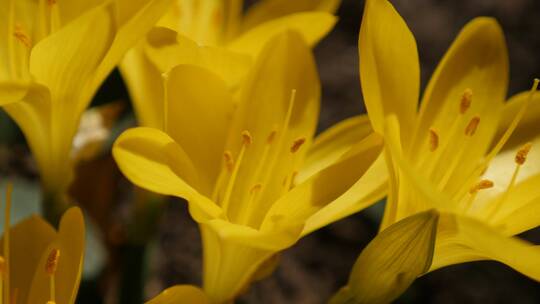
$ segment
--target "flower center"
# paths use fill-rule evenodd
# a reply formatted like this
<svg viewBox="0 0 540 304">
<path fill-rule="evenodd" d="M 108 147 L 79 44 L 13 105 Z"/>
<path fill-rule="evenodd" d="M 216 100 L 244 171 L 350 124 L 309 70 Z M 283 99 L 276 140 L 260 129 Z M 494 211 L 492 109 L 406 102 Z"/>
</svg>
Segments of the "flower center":
<svg viewBox="0 0 540 304">
<path fill-rule="evenodd" d="M 275 166 L 286 161 L 291 166 L 283 177 L 282 190 L 277 189 L 279 195 L 290 190 L 293 185 L 299 160 L 297 156 L 300 150 L 306 141 L 304 137 L 295 138 L 287 147 L 287 132 L 291 119 L 296 96 L 296 90 L 292 90 L 286 114 L 280 127 L 274 126 L 268 134 L 262 147 L 250 149 L 250 147 L 257 138 L 253 138 L 248 129 L 241 132 L 241 144 L 239 152 L 235 155 L 230 149 L 223 152 L 223 167 L 218 177 L 212 196 L 212 200 L 219 203 L 222 208 L 232 221 L 242 224 L 256 226 L 255 214 L 261 212 L 258 207 L 264 195 L 268 195 L 268 188 L 270 184 L 274 185 L 276 176 Z M 241 177 L 249 179 L 241 182 L 246 192 L 241 199 L 242 206 L 236 207 L 231 209 L 234 200 L 240 199 L 232 193 L 239 190 L 235 188 L 239 183 L 239 172 L 246 161 L 247 153 L 258 153 L 255 165 L 249 175 Z M 287 159 L 282 159 L 284 149 L 288 149 L 288 153 Z"/>
</svg>

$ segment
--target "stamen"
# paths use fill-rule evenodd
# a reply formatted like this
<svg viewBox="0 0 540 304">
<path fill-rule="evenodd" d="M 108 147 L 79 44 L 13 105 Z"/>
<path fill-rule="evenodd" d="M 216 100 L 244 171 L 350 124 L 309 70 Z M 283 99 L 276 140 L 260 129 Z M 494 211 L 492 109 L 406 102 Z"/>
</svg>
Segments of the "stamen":
<svg viewBox="0 0 540 304">
<path fill-rule="evenodd" d="M 492 181 L 488 179 L 486 179 L 479 181 L 477 184 L 472 187 L 471 188 L 469 191 L 470 194 L 474 194 L 481 190 L 492 188 L 494 185 L 493 181 Z"/>
<path fill-rule="evenodd" d="M 431 152 L 435 151 L 438 147 L 439 143 L 439 137 L 437 132 L 434 128 L 430 128 L 429 131 L 429 136 L 430 150 Z"/>
<path fill-rule="evenodd" d="M 471 89 L 470 88 L 466 88 L 464 92 L 461 99 L 460 106 L 460 114 L 465 114 L 470 107 L 471 106 L 473 93 Z"/>
<path fill-rule="evenodd" d="M 258 183 L 259 184 L 255 184 L 250 190 L 250 194 L 252 194 L 252 195 L 257 193 L 258 192 L 262 189 L 262 184 Z"/>
<path fill-rule="evenodd" d="M 58 7 L 57 2 L 56 0 L 49 0 L 47 1 L 50 11 L 50 32 L 53 33 L 57 31 L 60 27 L 60 16 Z"/>
<path fill-rule="evenodd" d="M 10 64 L 10 75 L 14 78 L 16 77 L 15 54 L 15 48 L 12 37 L 11 36 L 15 31 L 14 27 L 15 21 L 15 3 L 14 5 L 15 0 L 10 0 L 9 3 L 8 27 L 8 42 L 7 40 L 8 48 L 8 61 Z M 8 303 L 7 301 L 4 303 Z"/>
<path fill-rule="evenodd" d="M 268 136 L 267 139 L 267 143 L 270 144 L 273 142 L 277 134 L 277 130 L 273 130 Z"/>
<path fill-rule="evenodd" d="M 248 130 L 243 130 L 241 134 L 243 139 L 243 143 L 244 145 L 248 145 L 252 144 L 252 137 Z"/>
<path fill-rule="evenodd" d="M 25 46 L 28 48 L 31 48 L 32 44 L 31 42 L 31 38 L 27 35 L 26 34 L 21 24 L 16 24 L 15 27 L 13 35 L 18 40 Z"/>
<path fill-rule="evenodd" d="M 232 171 L 234 167 L 234 160 L 232 154 L 229 150 L 228 150 L 224 152 L 224 156 L 225 164 L 226 167 L 229 172 L 233 172 Z"/>
<path fill-rule="evenodd" d="M 238 174 L 246 149 L 252 142 L 252 138 L 250 134 L 247 130 L 241 131 L 242 140 L 242 144 L 237 160 L 235 164 L 227 185 L 222 206 L 223 210 L 227 211 L 230 201 L 230 197 L 231 197 L 236 178 Z"/>
<path fill-rule="evenodd" d="M 300 139 L 296 139 L 291 146 L 290 150 L 292 154 L 293 153 L 296 153 L 305 142 L 307 140 L 304 138 L 298 138 Z"/>
<path fill-rule="evenodd" d="M 515 160 L 516 164 L 521 165 L 523 165 L 525 162 L 530 151 L 532 147 L 532 143 L 529 142 L 529 143 L 524 144 L 517 152 L 515 158 Z"/>
<path fill-rule="evenodd" d="M 60 250 L 55 248 L 53 249 L 52 249 L 47 259 L 45 267 L 45 270 L 50 279 L 50 301 L 55 302 L 55 275 L 58 265 L 58 263 L 60 255 Z"/>
<path fill-rule="evenodd" d="M 465 130 L 465 135 L 469 136 L 473 136 L 475 133 L 479 124 L 480 120 L 481 119 L 477 116 L 473 117 L 467 126 Z"/>
<path fill-rule="evenodd" d="M 497 201 L 488 218 L 492 218 L 497 212 L 506 200 L 508 197 L 510 192 L 514 186 L 516 182 L 519 172 L 522 166 L 525 162 L 528 154 L 532 146 L 532 143 L 527 143 L 520 148 L 517 152 L 515 157 L 515 161 L 516 165 L 510 181 L 505 192 L 502 195 L 501 199 Z"/>
</svg>

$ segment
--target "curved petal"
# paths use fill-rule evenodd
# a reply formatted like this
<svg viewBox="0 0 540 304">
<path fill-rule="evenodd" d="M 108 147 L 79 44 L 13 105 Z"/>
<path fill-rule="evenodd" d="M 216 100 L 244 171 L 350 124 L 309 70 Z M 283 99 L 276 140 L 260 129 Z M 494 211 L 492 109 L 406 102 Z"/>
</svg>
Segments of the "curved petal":
<svg viewBox="0 0 540 304">
<path fill-rule="evenodd" d="M 132 182 L 142 188 L 161 194 L 182 197 L 190 202 L 190 207 L 196 208 L 195 214 L 205 214 L 210 217 L 220 217 L 221 209 L 207 198 L 197 192 L 198 177 L 191 161 L 182 148 L 171 138 L 166 134 L 156 129 L 140 127 L 128 130 L 121 134 L 115 142 L 113 148 L 113 155 L 122 173 Z"/>
<path fill-rule="evenodd" d="M 75 303 L 76 296 L 78 291 L 82 271 L 85 242 L 85 230 L 83 214 L 78 207 L 72 207 L 66 211 L 62 217 L 57 235 L 55 239 L 42 254 L 32 282 L 32 286 L 29 292 L 29 296 L 28 303 L 46 303 L 50 298 L 50 293 L 49 284 L 50 278 L 46 271 L 47 260 L 52 249 L 57 249 L 61 252 L 58 261 L 58 265 L 55 273 L 56 299 L 56 303 Z"/>
<path fill-rule="evenodd" d="M 427 86 L 421 105 L 419 122 L 414 143 L 411 147 L 410 157 L 414 158 L 420 155 L 425 155 L 424 151 L 428 151 L 428 133 L 430 128 L 438 129 L 440 138 L 451 138 L 456 129 L 450 126 L 456 125 L 460 138 L 464 138 L 464 130 L 474 115 L 481 119 L 473 138 L 473 143 L 467 145 L 466 157 L 459 160 L 459 170 L 454 170 L 446 187 L 448 193 L 455 192 L 457 188 L 461 186 L 461 181 L 466 180 L 478 162 L 480 158 L 484 156 L 494 136 L 503 106 L 508 85 L 508 56 L 503 32 L 498 23 L 492 18 L 479 17 L 473 20 L 464 27 L 441 61 Z M 448 144 L 440 161 L 434 164 L 438 169 L 439 175 L 444 175 L 448 165 L 454 158 L 463 155 L 459 152 L 464 146 L 458 142 Z M 470 108 L 464 108 L 464 114 L 460 114 L 461 100 L 468 89 L 472 94 Z"/>
<path fill-rule="evenodd" d="M 305 160 L 296 177 L 295 181 L 298 185 L 310 177 L 331 165 L 338 160 L 356 144 L 372 133 L 372 129 L 367 115 L 359 115 L 342 121 L 328 129 L 316 137 L 313 143 L 307 152 Z"/>
<path fill-rule="evenodd" d="M 117 8 L 117 20 L 119 28 L 110 48 L 100 64 L 94 76 L 92 87 L 90 88 L 91 94 L 96 90 L 111 71 L 121 60 L 125 53 L 139 41 L 155 24 L 158 20 L 166 11 L 171 4 L 173 0 L 139 0 L 135 1 L 129 0 L 116 0 Z"/>
<path fill-rule="evenodd" d="M 354 146 L 337 161 L 312 177 L 305 182 L 295 187 L 279 199 L 272 207 L 266 216 L 262 229 L 266 229 L 274 224 L 275 219 L 281 219 L 287 222 L 303 223 L 311 216 L 323 208 L 327 208 L 323 213 L 318 215 L 318 222 L 330 223 L 339 219 L 336 215 L 344 215 L 336 211 L 344 204 L 344 200 L 350 199 L 348 191 L 358 193 L 357 187 L 368 185 L 367 183 L 356 183 L 372 165 L 379 155 L 382 148 L 382 138 L 374 133 Z M 361 205 L 361 196 L 352 201 Z M 373 189 L 364 188 L 366 194 L 370 195 Z M 326 219 L 322 214 L 330 217 Z M 375 182 L 374 187 L 379 186 Z M 311 221 L 311 225 L 316 223 Z"/>
<path fill-rule="evenodd" d="M 252 63 L 252 58 L 246 55 L 233 52 L 221 47 L 205 46 L 198 45 L 196 42 L 167 28 L 161 27 L 154 27 L 147 36 L 147 42 L 145 46 L 146 53 L 150 59 L 161 72 L 167 72 L 175 66 L 181 64 L 189 64 L 199 66 L 210 70 L 219 76 L 233 89 L 237 89 L 240 84 L 245 77 Z"/>
<path fill-rule="evenodd" d="M 191 65 L 178 65 L 168 73 L 166 84 L 167 92 L 166 132 L 183 148 L 192 162 L 198 174 L 200 184 L 199 191 L 207 197 L 211 197 L 217 178 L 222 168 L 222 161 L 224 149 L 233 110 L 233 99 L 228 90 L 226 83 L 209 70 Z"/>
<path fill-rule="evenodd" d="M 402 130 L 404 145 L 407 146 L 415 117 L 418 103 L 420 75 L 417 47 L 415 39 L 404 21 L 387 0 L 367 0 L 365 6 L 359 37 L 360 78 L 363 96 L 375 132 L 383 132 L 385 116 L 391 114 L 397 114 Z"/>
<path fill-rule="evenodd" d="M 429 270 L 433 256 L 439 214 L 432 209 L 406 218 L 392 225 L 378 234 L 367 246 L 362 252 L 356 261 L 351 272 L 347 286 L 341 289 L 330 302 L 331 304 L 360 303 L 390 303 L 400 295 L 412 284 L 415 279 Z"/>
<path fill-rule="evenodd" d="M 342 0 L 297 0 L 293 1 L 285 0 L 264 0 L 257 2 L 247 10 L 242 22 L 242 30 L 245 31 L 250 29 L 262 23 L 267 22 L 294 13 L 312 11 L 319 11 L 333 13 L 337 10 Z"/>
<path fill-rule="evenodd" d="M 16 289 L 23 292 L 19 292 L 18 299 L 19 303 L 30 303 L 28 300 L 29 293 L 25 292 L 31 289 L 34 274 L 39 268 L 40 262 L 43 252 L 45 252 L 49 245 L 56 237 L 56 232 L 52 226 L 40 217 L 34 215 L 24 220 L 10 228 L 10 255 L 11 261 L 9 261 L 11 270 L 10 273 L 10 294 L 13 295 Z M 0 252 L 4 253 L 3 242 L 3 237 L 0 246 Z"/>
<path fill-rule="evenodd" d="M 148 304 L 174 304 L 179 303 L 202 304 L 208 304 L 209 302 L 206 296 L 202 290 L 194 286 L 188 285 L 175 285 L 164 290 L 157 296 L 150 300 L 145 303 Z"/>
<path fill-rule="evenodd" d="M 142 46 L 137 46 L 128 51 L 124 57 L 119 67 L 123 78 L 126 83 L 135 111 L 139 124 L 144 127 L 159 128 L 163 128 L 163 80 L 160 72 L 145 55 Z"/>
<path fill-rule="evenodd" d="M 264 234 L 258 233 L 245 226 L 243 227 L 221 221 L 212 223 L 213 227 L 205 224 L 200 225 L 203 243 L 204 264 L 203 265 L 203 282 L 204 290 L 209 298 L 211 303 L 226 303 L 232 300 L 241 292 L 247 289 L 260 267 L 277 252 L 274 250 L 282 246 L 272 249 L 263 249 L 254 247 L 250 244 L 244 242 L 238 243 L 235 239 L 241 236 L 247 236 L 257 244 L 263 245 L 265 242 Z M 269 239 L 270 243 L 278 242 L 274 245 L 284 245 L 276 235 Z M 233 240 L 228 238 L 233 236 Z M 296 231 L 298 236 L 299 230 Z"/>
<path fill-rule="evenodd" d="M 537 281 L 540 281 L 540 247 L 534 245 L 517 238 L 508 237 L 493 228 L 486 225 L 474 219 L 449 213 L 441 213 L 441 218 L 437 238 L 434 258 L 431 270 L 454 264 L 477 260 L 490 259 L 498 261 L 507 265 L 527 276 Z"/>
<path fill-rule="evenodd" d="M 27 82 L 17 81 L 0 81 L 0 106 L 2 106 L 22 100 L 27 94 L 30 88 L 31 84 Z"/>
<path fill-rule="evenodd" d="M 300 34 L 292 31 L 286 31 L 270 40 L 261 53 L 242 88 L 240 99 L 230 132 L 226 148 L 236 157 L 241 149 L 241 134 L 245 129 L 251 134 L 252 142 L 247 149 L 240 168 L 231 198 L 231 202 L 243 202 L 239 204 L 231 204 L 232 218 L 237 216 L 242 219 L 247 212 L 251 214 L 246 221 L 257 227 L 270 206 L 285 191 L 284 180 L 289 179 L 302 161 L 306 151 L 305 147 L 310 145 L 315 131 L 320 105 L 320 84 L 313 55 Z M 251 207 L 250 211 L 242 204 L 249 201 L 250 191 L 259 182 L 263 188 L 258 196 L 257 206 Z M 305 142 L 297 151 L 291 153 L 291 147 L 299 138 Z"/>
<path fill-rule="evenodd" d="M 253 56 L 257 55 L 268 41 L 281 32 L 291 30 L 296 31 L 301 34 L 307 43 L 311 46 L 315 45 L 332 29 L 336 22 L 336 17 L 328 13 L 320 12 L 307 12 L 303 13 L 296 13 L 266 22 L 249 30 L 230 42 L 226 47 L 231 50 L 239 53 L 248 54 Z"/>
</svg>

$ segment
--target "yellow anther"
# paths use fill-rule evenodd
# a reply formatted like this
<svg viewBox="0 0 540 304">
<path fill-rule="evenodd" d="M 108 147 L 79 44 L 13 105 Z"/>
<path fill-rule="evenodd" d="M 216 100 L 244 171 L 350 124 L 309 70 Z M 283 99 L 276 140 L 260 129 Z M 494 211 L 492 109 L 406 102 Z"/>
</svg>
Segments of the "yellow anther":
<svg viewBox="0 0 540 304">
<path fill-rule="evenodd" d="M 48 5 L 51 6 L 55 5 L 57 2 L 56 0 L 47 0 Z"/>
<path fill-rule="evenodd" d="M 18 40 L 24 45 L 28 48 L 31 48 L 32 44 L 31 42 L 31 38 L 26 34 L 21 24 L 16 24 L 15 27 L 13 35 Z"/>
<path fill-rule="evenodd" d="M 480 121 L 480 117 L 476 116 L 474 117 L 473 117 L 467 126 L 465 130 L 465 135 L 469 136 L 473 136 L 474 135 L 476 131 Z"/>
<path fill-rule="evenodd" d="M 485 179 L 481 180 L 469 190 L 469 193 L 472 194 L 476 193 L 481 190 L 492 188 L 494 185 L 493 181 L 492 181 L 488 179 Z"/>
<path fill-rule="evenodd" d="M 291 146 L 290 150 L 292 154 L 293 153 L 296 153 L 305 142 L 307 140 L 304 138 L 298 138 L 300 139 L 296 139 Z"/>
<path fill-rule="evenodd" d="M 229 172 L 233 172 L 232 171 L 234 167 L 234 160 L 231 152 L 227 150 L 226 152 L 225 150 L 223 157 L 224 155 L 225 165 L 226 167 Z"/>
<path fill-rule="evenodd" d="M 439 137 L 437 132 L 434 128 L 430 128 L 429 131 L 429 137 L 430 151 L 434 151 L 438 148 L 439 144 Z"/>
<path fill-rule="evenodd" d="M 466 88 L 464 92 L 461 99 L 460 106 L 460 114 L 465 114 L 470 107 L 472 102 L 473 93 L 471 89 L 470 88 Z"/>
<path fill-rule="evenodd" d="M 53 276 L 55 273 L 57 268 L 60 255 L 60 250 L 55 248 L 50 252 L 46 262 L 46 267 L 45 265 L 46 272 L 49 276 Z"/>
<path fill-rule="evenodd" d="M 277 134 L 277 132 L 278 131 L 274 130 L 268 135 L 267 139 L 267 143 L 270 144 L 273 142 Z"/>
<path fill-rule="evenodd" d="M 250 190 L 250 194 L 254 194 L 259 192 L 262 188 L 262 184 L 258 183 L 254 185 Z"/>
<path fill-rule="evenodd" d="M 519 165 L 523 165 L 525 162 L 530 151 L 532 147 L 532 143 L 529 142 L 529 143 L 524 144 L 517 152 L 515 158 L 515 162 Z"/>
<path fill-rule="evenodd" d="M 243 144 L 247 146 L 248 145 L 252 144 L 252 137 L 249 131 L 245 130 L 241 132 L 243 143 Z"/>
</svg>

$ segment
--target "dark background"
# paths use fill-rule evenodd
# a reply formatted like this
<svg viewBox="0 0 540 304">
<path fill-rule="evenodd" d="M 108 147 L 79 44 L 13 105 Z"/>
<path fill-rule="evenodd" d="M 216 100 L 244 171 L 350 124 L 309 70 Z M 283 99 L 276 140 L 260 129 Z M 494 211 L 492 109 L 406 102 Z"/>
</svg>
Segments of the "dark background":
<svg viewBox="0 0 540 304">
<path fill-rule="evenodd" d="M 416 38 L 420 55 L 423 86 L 455 36 L 466 22 L 477 16 L 493 16 L 500 22 L 505 32 L 509 49 L 511 71 L 509 96 L 529 88 L 533 78 L 540 76 L 540 34 L 540 0 L 393 0 L 393 4 L 407 22 Z M 271 277 L 253 285 L 249 292 L 241 297 L 237 303 L 325 303 L 333 293 L 346 283 L 350 269 L 360 251 L 376 233 L 383 205 L 379 204 L 370 209 L 322 229 L 306 237 L 293 247 L 282 254 L 280 265 Z M 540 285 L 504 265 L 493 262 L 476 262 L 453 266 L 430 273 L 421 278 L 399 299 L 398 303 L 540 303 Z M 357 40 L 364 2 L 359 0 L 344 0 L 338 14 L 340 19 L 335 29 L 315 50 L 323 87 L 322 109 L 319 130 L 323 130 L 344 118 L 364 112 L 358 76 L 358 61 Z M 164 204 L 162 216 L 158 220 L 158 232 L 147 247 L 148 266 L 146 270 L 147 283 L 143 291 L 146 297 L 153 296 L 166 287 L 176 284 L 201 284 L 201 249 L 197 226 L 190 218 L 183 202 L 171 200 Z M 133 208 L 128 190 L 130 186 L 116 170 L 110 156 L 106 155 L 94 163 L 88 164 L 94 171 L 107 173 L 108 179 L 94 179 L 89 185 L 107 185 L 102 198 L 91 196 L 87 200 L 94 210 L 104 210 L 96 221 L 99 238 L 105 239 L 108 244 L 99 246 L 105 252 L 119 238 L 118 227 L 124 227 Z M 21 134 L 6 116 L 2 115 L 0 122 L 0 169 L 3 175 L 23 181 L 22 191 L 37 184 L 35 167 Z M 121 247 L 114 249 L 118 259 L 104 266 L 96 257 L 86 255 L 99 261 L 90 267 L 100 268 L 87 276 L 80 293 L 80 303 L 98 303 L 94 298 L 98 293 L 114 299 L 114 288 L 119 285 L 114 268 L 109 264 L 122 263 L 121 252 L 130 248 Z M 116 71 L 109 78 L 95 98 L 94 105 L 119 100 L 129 100 L 120 76 Z M 119 124 L 124 127 L 135 123 L 128 107 Z M 529 240 L 540 241 L 538 230 L 523 235 Z M 132 248 L 136 254 L 140 254 L 140 248 Z"/>
</svg>

